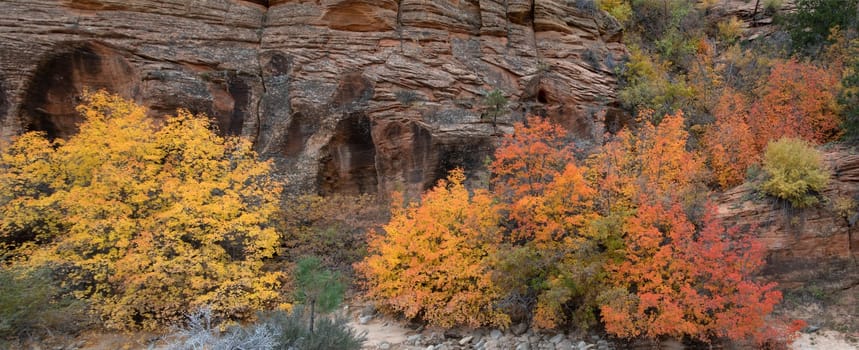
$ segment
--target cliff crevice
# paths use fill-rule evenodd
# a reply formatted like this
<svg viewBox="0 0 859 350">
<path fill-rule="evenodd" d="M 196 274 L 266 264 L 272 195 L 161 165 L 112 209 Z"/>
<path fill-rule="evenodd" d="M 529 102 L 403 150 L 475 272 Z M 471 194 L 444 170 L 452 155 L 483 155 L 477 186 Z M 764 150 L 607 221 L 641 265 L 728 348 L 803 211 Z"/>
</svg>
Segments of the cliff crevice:
<svg viewBox="0 0 859 350">
<path fill-rule="evenodd" d="M 107 88 L 148 106 L 156 119 L 181 107 L 212 116 L 222 133 L 249 136 L 263 156 L 275 160 L 279 175 L 288 180 L 290 192 L 336 191 L 346 193 L 387 191 L 397 188 L 416 195 L 453 167 L 462 166 L 472 173 L 482 171 L 484 158 L 491 153 L 499 135 L 510 130 L 510 124 L 528 113 L 542 113 L 567 126 L 584 144 L 600 142 L 605 129 L 599 110 L 616 111 L 613 63 L 625 53 L 618 23 L 601 12 L 577 8 L 573 2 L 516 0 L 419 1 L 415 0 L 246 1 L 142 0 L 58 0 L 39 2 L 8 0 L 0 17 L 0 93 L 0 138 L 7 139 L 26 130 L 42 130 L 57 138 L 75 133 L 77 97 L 84 88 Z M 511 110 L 495 128 L 482 118 L 484 92 L 500 88 L 510 101 Z M 344 137 L 343 130 L 359 130 L 360 138 Z M 372 166 L 366 156 L 373 153 Z"/>
</svg>

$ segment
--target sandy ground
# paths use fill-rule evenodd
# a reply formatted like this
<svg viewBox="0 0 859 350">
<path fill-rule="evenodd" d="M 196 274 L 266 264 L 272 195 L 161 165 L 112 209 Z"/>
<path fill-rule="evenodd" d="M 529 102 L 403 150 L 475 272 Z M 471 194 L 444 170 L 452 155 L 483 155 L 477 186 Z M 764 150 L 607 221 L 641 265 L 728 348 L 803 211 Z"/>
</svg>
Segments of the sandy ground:
<svg viewBox="0 0 859 350">
<path fill-rule="evenodd" d="M 815 333 L 809 334 L 804 334 L 792 344 L 792 349 L 797 350 L 855 350 L 859 349 L 859 340 L 848 340 L 844 334 L 833 331 L 823 331 Z"/>
<path fill-rule="evenodd" d="M 401 326 L 397 323 L 374 319 L 366 324 L 362 325 L 357 322 L 352 322 L 348 324 L 358 332 L 366 332 L 367 340 L 365 344 L 365 348 L 370 349 L 376 349 L 378 345 L 384 342 L 391 344 L 400 344 L 407 340 L 409 335 L 417 334 L 416 332 Z"/>
</svg>

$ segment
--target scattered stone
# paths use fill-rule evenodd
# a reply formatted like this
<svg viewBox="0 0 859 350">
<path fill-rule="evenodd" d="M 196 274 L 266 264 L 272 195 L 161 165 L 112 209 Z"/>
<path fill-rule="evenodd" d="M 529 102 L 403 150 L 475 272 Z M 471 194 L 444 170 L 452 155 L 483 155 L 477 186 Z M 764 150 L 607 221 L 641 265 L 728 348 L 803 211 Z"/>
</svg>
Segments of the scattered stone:
<svg viewBox="0 0 859 350">
<path fill-rule="evenodd" d="M 521 343 L 519 343 L 515 349 L 516 350 L 530 350 L 530 346 L 529 343 L 525 342 Z"/>
<path fill-rule="evenodd" d="M 818 331 L 821 328 L 818 326 L 814 325 L 810 325 L 808 326 L 802 330 L 802 332 L 810 334 L 810 333 L 814 333 Z"/>
<path fill-rule="evenodd" d="M 528 330 L 528 326 L 526 323 L 522 322 L 515 325 L 510 328 L 511 333 L 517 336 L 521 336 L 523 334 Z"/>
<path fill-rule="evenodd" d="M 459 345 L 465 345 L 471 342 L 474 337 L 472 336 L 467 336 L 459 340 Z"/>
<path fill-rule="evenodd" d="M 503 335 L 503 334 L 500 330 L 496 329 L 494 329 L 490 332 L 490 336 L 493 340 L 497 340 L 500 339 Z"/>
<path fill-rule="evenodd" d="M 416 335 L 412 335 L 407 338 L 406 343 L 408 345 L 418 345 L 422 337 L 420 334 L 414 334 Z"/>
<path fill-rule="evenodd" d="M 376 314 L 376 310 L 374 305 L 371 304 L 364 307 L 362 309 L 360 313 L 360 316 L 368 316 L 372 317 Z"/>
<path fill-rule="evenodd" d="M 387 342 L 383 342 L 379 344 L 378 347 L 379 350 L 390 350 L 391 348 L 391 344 Z"/>
<path fill-rule="evenodd" d="M 435 349 L 434 345 L 428 345 L 426 349 L 424 350 L 435 350 Z"/>
<path fill-rule="evenodd" d="M 558 344 L 565 338 L 563 334 L 558 334 L 556 335 L 550 339 L 550 342 L 557 345 Z"/>
<path fill-rule="evenodd" d="M 556 349 L 561 350 L 569 350 L 574 349 L 573 346 L 572 342 L 568 339 L 563 339 L 560 343 L 556 344 Z"/>
</svg>

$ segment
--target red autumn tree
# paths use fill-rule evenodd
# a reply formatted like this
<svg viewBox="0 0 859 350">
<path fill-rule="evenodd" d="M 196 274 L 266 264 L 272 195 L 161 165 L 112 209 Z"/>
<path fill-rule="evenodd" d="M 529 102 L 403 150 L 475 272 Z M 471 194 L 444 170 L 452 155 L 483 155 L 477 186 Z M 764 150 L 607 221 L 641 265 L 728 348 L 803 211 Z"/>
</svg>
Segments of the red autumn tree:
<svg viewBox="0 0 859 350">
<path fill-rule="evenodd" d="M 781 293 L 774 290 L 775 283 L 764 284 L 754 281 L 752 277 L 763 264 L 764 250 L 750 235 L 741 235 L 737 229 L 726 229 L 714 215 L 715 207 L 709 206 L 700 231 L 691 223 L 680 206 L 644 201 L 625 225 L 626 257 L 622 262 L 610 265 L 610 281 L 617 289 L 601 308 L 603 320 L 608 332 L 623 337 L 639 337 L 656 338 L 662 336 L 682 337 L 687 336 L 703 341 L 719 337 L 741 340 L 753 338 L 764 330 L 766 317 L 781 299 Z"/>
<path fill-rule="evenodd" d="M 801 63 L 794 60 L 788 60 L 773 67 L 759 100 L 752 106 L 749 116 L 749 122 L 757 150 L 763 150 L 769 141 L 787 137 L 799 138 L 816 143 L 822 143 L 832 140 L 838 136 L 839 120 L 835 111 L 836 101 L 835 89 L 838 82 L 836 76 L 809 63 Z"/>
</svg>

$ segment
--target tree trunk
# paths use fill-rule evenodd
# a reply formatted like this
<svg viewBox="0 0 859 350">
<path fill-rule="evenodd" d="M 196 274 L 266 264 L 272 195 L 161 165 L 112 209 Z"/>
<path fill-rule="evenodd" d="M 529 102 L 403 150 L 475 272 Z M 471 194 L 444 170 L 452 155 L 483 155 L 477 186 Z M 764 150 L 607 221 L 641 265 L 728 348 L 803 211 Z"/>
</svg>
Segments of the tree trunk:
<svg viewBox="0 0 859 350">
<path fill-rule="evenodd" d="M 309 330 L 310 334 L 313 334 L 314 330 L 315 318 L 315 300 L 311 300 L 310 305 L 310 319 Z"/>
</svg>

